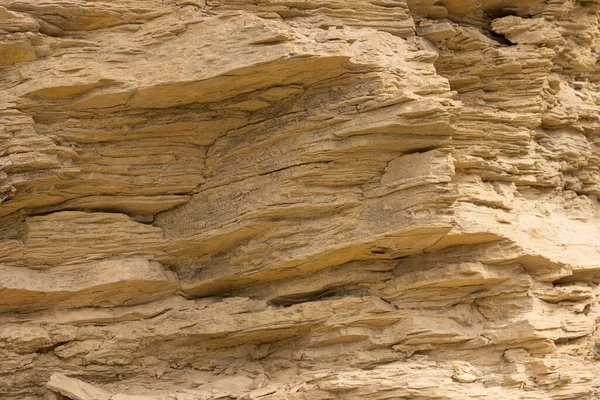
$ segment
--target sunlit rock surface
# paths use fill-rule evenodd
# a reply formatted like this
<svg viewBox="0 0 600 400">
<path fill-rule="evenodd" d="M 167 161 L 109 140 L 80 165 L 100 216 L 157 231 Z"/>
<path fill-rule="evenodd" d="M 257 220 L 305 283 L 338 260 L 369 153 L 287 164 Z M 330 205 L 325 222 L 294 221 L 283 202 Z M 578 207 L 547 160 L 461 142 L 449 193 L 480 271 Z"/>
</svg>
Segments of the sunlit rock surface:
<svg viewBox="0 0 600 400">
<path fill-rule="evenodd" d="M 194 400 L 227 399 L 296 400 L 373 399 L 600 399 L 600 203 L 600 0 L 121 0 L 0 0 L 0 398 L 8 400 Z"/>
</svg>

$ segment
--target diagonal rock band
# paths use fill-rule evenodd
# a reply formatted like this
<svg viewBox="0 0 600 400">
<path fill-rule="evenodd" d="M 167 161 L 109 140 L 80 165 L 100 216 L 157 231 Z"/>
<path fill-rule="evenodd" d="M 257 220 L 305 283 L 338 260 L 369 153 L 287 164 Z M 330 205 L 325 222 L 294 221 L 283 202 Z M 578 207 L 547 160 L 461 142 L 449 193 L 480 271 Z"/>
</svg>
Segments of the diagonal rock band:
<svg viewBox="0 0 600 400">
<path fill-rule="evenodd" d="M 193 0 L 52 1 L 48 0 L 2 0 L 0 9 L 0 400 L 188 400 L 579 399 L 600 399 L 599 315 L 600 277 L 600 0 Z"/>
</svg>

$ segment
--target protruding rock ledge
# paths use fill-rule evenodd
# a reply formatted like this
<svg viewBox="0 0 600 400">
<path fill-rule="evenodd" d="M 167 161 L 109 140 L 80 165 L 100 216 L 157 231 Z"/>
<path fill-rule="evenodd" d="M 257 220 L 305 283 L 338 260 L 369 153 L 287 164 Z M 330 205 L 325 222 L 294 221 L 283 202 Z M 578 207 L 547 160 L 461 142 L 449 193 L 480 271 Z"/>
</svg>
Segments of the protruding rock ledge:
<svg viewBox="0 0 600 400">
<path fill-rule="evenodd" d="M 0 312 L 25 312 L 46 309 L 87 307 L 92 306 L 110 307 L 145 303 L 166 297 L 174 292 L 178 287 L 177 278 L 171 273 L 166 272 L 159 263 L 137 258 L 106 260 L 82 265 L 60 266 L 41 271 L 36 271 L 21 267 L 0 266 Z"/>
</svg>

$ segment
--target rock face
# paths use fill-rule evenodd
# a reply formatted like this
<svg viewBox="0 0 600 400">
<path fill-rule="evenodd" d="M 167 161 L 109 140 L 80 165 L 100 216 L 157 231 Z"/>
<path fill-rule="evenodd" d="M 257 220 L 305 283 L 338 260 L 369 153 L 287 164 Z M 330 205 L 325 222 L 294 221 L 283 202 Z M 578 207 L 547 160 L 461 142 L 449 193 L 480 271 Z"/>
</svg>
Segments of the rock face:
<svg viewBox="0 0 600 400">
<path fill-rule="evenodd" d="M 600 399 L 600 77 L 599 0 L 61 0 L 1 0 L 0 11 L 0 398 L 8 400 L 61 399 L 81 400 L 136 399 L 175 400 L 239 399 L 284 400 L 386 399 Z"/>
</svg>

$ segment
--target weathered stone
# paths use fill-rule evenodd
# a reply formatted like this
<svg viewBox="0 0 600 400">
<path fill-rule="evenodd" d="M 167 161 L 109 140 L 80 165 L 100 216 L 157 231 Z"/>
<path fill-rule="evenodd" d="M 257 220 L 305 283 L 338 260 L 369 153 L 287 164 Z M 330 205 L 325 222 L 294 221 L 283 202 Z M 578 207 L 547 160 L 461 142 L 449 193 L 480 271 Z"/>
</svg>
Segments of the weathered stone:
<svg viewBox="0 0 600 400">
<path fill-rule="evenodd" d="M 250 399 L 272 400 L 357 399 L 600 399 L 597 319 L 600 314 L 600 36 L 597 0 L 312 0 L 160 0 L 88 1 L 4 0 L 0 5 L 0 369 L 0 398 L 8 400 L 175 400 Z"/>
</svg>

